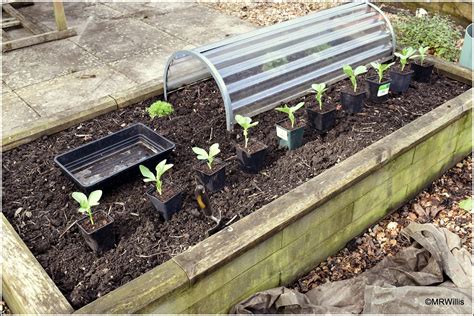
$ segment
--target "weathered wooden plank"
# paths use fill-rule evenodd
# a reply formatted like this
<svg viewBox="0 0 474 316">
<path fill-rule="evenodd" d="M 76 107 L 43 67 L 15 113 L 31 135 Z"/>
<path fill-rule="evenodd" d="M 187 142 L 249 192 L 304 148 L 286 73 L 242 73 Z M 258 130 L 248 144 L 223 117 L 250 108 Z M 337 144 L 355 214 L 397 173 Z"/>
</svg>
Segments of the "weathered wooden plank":
<svg viewBox="0 0 474 316">
<path fill-rule="evenodd" d="M 73 309 L 21 239 L 10 224 L 2 213 L 2 230 L 1 234 L 2 238 L 3 254 L 1 259 L 2 267 L 3 296 L 12 312 L 16 314 L 24 313 L 31 314 L 64 314 L 73 312 Z"/>
<path fill-rule="evenodd" d="M 5 32 L 2 28 L 2 39 L 3 41 L 7 41 L 11 40 L 11 39 L 7 33 L 8 32 Z"/>
<path fill-rule="evenodd" d="M 30 31 L 34 34 L 41 34 L 43 31 L 37 25 L 30 21 L 22 14 L 17 10 L 13 8 L 11 4 L 2 4 L 2 9 L 6 12 L 12 17 L 13 17 L 19 21 L 22 25 L 22 26 Z"/>
<path fill-rule="evenodd" d="M 463 67 L 457 64 L 451 63 L 443 60 L 437 57 L 431 56 L 427 56 L 426 60 L 433 63 L 438 71 L 450 78 L 459 81 L 466 83 L 470 85 L 472 84 L 473 75 L 471 70 Z"/>
<path fill-rule="evenodd" d="M 21 24 L 20 21 L 16 20 L 12 20 L 10 21 L 2 21 L 2 22 L 1 26 L 3 30 L 3 28 L 7 28 L 11 27 L 18 26 Z"/>
<path fill-rule="evenodd" d="M 41 34 L 23 38 L 17 39 L 7 42 L 2 43 L 2 52 L 10 51 L 16 49 L 43 43 L 51 41 L 65 38 L 77 35 L 76 31 L 73 29 L 69 29 L 62 31 L 53 31 Z"/>
<path fill-rule="evenodd" d="M 54 12 L 55 20 L 57 28 L 58 31 L 62 31 L 67 29 L 67 24 L 63 3 L 61 0 L 54 0 L 53 3 Z"/>
<path fill-rule="evenodd" d="M 165 299 L 176 292 L 184 289 L 189 286 L 189 281 L 185 273 L 178 265 L 171 261 L 167 261 L 156 268 L 127 283 L 127 284 L 113 291 L 76 311 L 75 314 L 100 314 L 104 313 L 111 314 L 117 313 L 122 314 L 128 314 L 136 312 L 151 304 L 157 304 L 160 300 Z"/>
</svg>

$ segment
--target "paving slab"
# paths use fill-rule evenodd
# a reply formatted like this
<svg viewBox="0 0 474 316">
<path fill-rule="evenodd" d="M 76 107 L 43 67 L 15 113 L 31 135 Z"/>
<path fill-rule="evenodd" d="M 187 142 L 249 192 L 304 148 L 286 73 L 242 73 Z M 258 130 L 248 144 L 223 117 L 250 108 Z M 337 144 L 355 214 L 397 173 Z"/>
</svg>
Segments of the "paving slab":
<svg viewBox="0 0 474 316">
<path fill-rule="evenodd" d="M 125 18 L 117 20 L 92 20 L 84 31 L 80 37 L 70 39 L 105 62 L 110 62 L 139 54 L 145 51 L 150 51 L 173 47 L 180 48 L 189 44 L 141 21 L 130 18 Z"/>
<path fill-rule="evenodd" d="M 4 81 L 2 81 L 2 94 L 9 92 L 12 92 L 12 89 L 7 85 L 6 85 Z"/>
<path fill-rule="evenodd" d="M 26 124 L 31 123 L 37 120 L 40 116 L 27 105 L 18 95 L 13 92 L 6 92 L 2 94 L 2 134 L 16 127 L 23 126 Z"/>
<path fill-rule="evenodd" d="M 115 2 L 106 2 L 102 4 L 105 5 L 124 14 L 137 16 L 144 15 L 152 16 L 155 15 L 161 15 L 169 12 L 176 11 L 181 11 L 198 4 L 194 2 L 163 2 L 123 2 L 119 3 Z"/>
<path fill-rule="evenodd" d="M 152 25 L 165 31 L 169 34 L 173 35 L 187 41 L 192 44 L 199 46 L 221 40 L 229 36 L 240 34 L 257 29 L 254 25 L 234 17 L 223 14 L 213 9 L 202 6 L 193 6 L 184 10 L 167 13 L 163 15 L 154 17 L 152 16 L 143 20 L 146 23 Z"/>
<path fill-rule="evenodd" d="M 195 46 L 189 45 L 177 48 L 165 47 L 155 49 L 152 52 L 144 53 L 109 63 L 108 65 L 115 70 L 123 74 L 138 84 L 142 84 L 158 78 L 162 79 L 165 64 L 170 55 L 178 49 L 191 49 Z"/>
<path fill-rule="evenodd" d="M 56 77 L 90 68 L 96 67 L 104 63 L 80 47 L 76 44 L 70 41 L 56 41 L 28 47 L 3 54 L 2 62 L 3 72 L 3 80 L 14 90 L 33 84 L 52 79 Z"/>
<path fill-rule="evenodd" d="M 64 111 L 78 107 L 78 111 L 84 110 L 80 105 L 111 94 L 115 92 L 133 87 L 135 83 L 123 75 L 113 70 L 106 66 L 100 66 L 94 68 L 67 75 L 17 90 L 15 92 L 33 108 L 37 112 L 42 116 L 46 117 Z"/>
</svg>

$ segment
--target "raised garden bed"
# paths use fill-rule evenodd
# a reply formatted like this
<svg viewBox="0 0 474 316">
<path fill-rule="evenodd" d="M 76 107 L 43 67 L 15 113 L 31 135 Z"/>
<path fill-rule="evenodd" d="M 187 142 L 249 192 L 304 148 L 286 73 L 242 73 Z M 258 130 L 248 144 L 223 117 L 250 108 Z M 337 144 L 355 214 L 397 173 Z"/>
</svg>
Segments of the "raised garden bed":
<svg viewBox="0 0 474 316">
<path fill-rule="evenodd" d="M 364 112 L 353 117 L 339 111 L 335 128 L 324 136 L 310 130 L 305 132 L 303 147 L 293 151 L 277 149 L 274 124 L 285 116 L 271 111 L 255 117 L 260 123 L 251 136 L 269 145 L 268 166 L 257 175 L 248 175 L 241 172 L 233 159 L 235 142 L 240 141 L 240 133 L 225 133 L 224 111 L 218 90 L 211 81 L 183 89 L 169 97 L 177 112 L 172 118 L 150 121 L 143 109 L 151 100 L 123 110 L 116 111 L 56 134 L 4 153 L 4 213 L 41 264 L 75 308 L 102 297 L 78 312 L 203 312 L 224 312 L 231 303 L 259 289 L 288 281 L 341 246 L 363 226 L 376 220 L 421 187 L 441 170 L 470 151 L 466 139 L 470 132 L 470 95 L 466 93 L 425 116 L 427 112 L 467 90 L 468 86 L 435 74 L 432 85 L 413 83 L 413 87 L 402 97 L 395 97 L 380 105 L 367 102 Z M 81 240 L 78 231 L 63 231 L 79 216 L 69 194 L 75 189 L 53 164 L 53 157 L 59 153 L 103 136 L 135 122 L 143 122 L 178 144 L 173 156 L 176 167 L 170 177 L 187 189 L 183 210 L 166 223 L 154 211 L 144 195 L 146 188 L 140 178 L 109 191 L 100 206 L 113 215 L 118 228 L 117 247 L 96 258 Z M 212 223 L 195 214 L 195 203 L 191 194 L 195 185 L 192 168 L 196 161 L 191 149 L 195 145 L 205 147 L 214 142 L 220 142 L 223 159 L 229 161 L 226 189 L 212 195 L 212 203 L 227 217 L 252 215 L 169 261 L 174 256 L 203 240 Z M 355 183 L 384 167 L 391 166 L 390 171 L 401 169 L 409 172 L 399 179 L 402 189 L 392 192 L 398 200 L 380 210 L 366 208 L 371 204 L 364 201 L 364 210 L 357 210 L 360 219 L 355 227 L 332 239 L 313 256 L 308 254 L 304 244 L 315 246 L 354 221 L 355 201 L 365 196 L 373 203 L 377 195 L 367 197 L 367 192 L 380 185 L 372 180 L 362 193 L 344 199 L 346 203 L 341 209 L 325 207 Z M 295 229 L 294 225 L 312 225 L 323 219 L 336 219 L 341 226 L 325 225 L 335 231 L 321 231 L 313 241 L 307 242 L 308 226 Z M 329 168 L 417 118 L 417 128 L 412 124 L 333 168 Z M 294 260 L 298 252 L 287 253 L 289 245 L 305 254 L 299 261 L 289 264 L 281 260 L 282 256 Z M 422 163 L 430 168 L 425 177 L 421 175 L 414 181 L 405 177 L 421 170 Z M 104 295 L 165 261 L 167 262 L 109 295 Z M 330 99 L 338 100 L 343 83 L 337 83 L 329 94 Z M 231 286 L 232 280 L 246 284 L 231 291 L 221 287 Z M 437 141 L 441 141 L 435 153 L 429 151 L 431 142 Z M 313 220 L 300 223 L 304 215 L 317 217 Z M 212 299 L 214 305 L 205 307 L 204 298 Z M 307 96 L 303 101 L 315 103 L 314 96 Z M 248 278 L 256 274 L 260 275 L 248 284 Z M 386 180 L 388 173 L 383 176 L 375 179 Z M 327 169 L 324 175 L 313 178 Z M 414 151 L 425 151 L 426 156 Z"/>
</svg>

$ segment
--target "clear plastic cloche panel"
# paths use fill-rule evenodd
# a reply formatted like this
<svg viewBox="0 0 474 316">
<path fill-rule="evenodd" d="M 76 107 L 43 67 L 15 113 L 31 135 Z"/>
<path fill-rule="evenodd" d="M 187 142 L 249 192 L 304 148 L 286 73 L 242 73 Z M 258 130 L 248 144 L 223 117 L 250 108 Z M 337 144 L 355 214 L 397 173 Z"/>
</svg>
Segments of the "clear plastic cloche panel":
<svg viewBox="0 0 474 316">
<path fill-rule="evenodd" d="M 329 84 L 344 78 L 341 67 L 347 63 L 353 66 L 364 65 L 376 60 L 385 60 L 392 58 L 395 45 L 395 37 L 390 23 L 380 9 L 368 2 L 355 2 L 341 5 L 333 8 L 229 38 L 219 42 L 186 51 L 178 51 L 170 57 L 165 67 L 164 78 L 165 99 L 170 91 L 212 76 L 220 89 L 226 110 L 227 128 L 231 131 L 235 114 L 242 114 L 253 116 L 273 108 L 284 102 L 307 93 L 312 83 L 325 82 Z"/>
</svg>

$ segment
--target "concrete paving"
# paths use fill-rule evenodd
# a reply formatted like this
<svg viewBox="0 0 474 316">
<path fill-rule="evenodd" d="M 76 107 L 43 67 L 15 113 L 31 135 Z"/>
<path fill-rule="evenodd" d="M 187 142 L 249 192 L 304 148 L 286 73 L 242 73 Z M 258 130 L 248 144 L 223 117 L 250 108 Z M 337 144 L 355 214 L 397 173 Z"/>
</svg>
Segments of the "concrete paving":
<svg viewBox="0 0 474 316">
<path fill-rule="evenodd" d="M 146 3 L 132 2 L 122 3 L 114 2 L 64 2 L 68 25 L 75 28 L 79 35 L 70 38 L 11 51 L 2 54 L 2 135 L 9 134 L 24 127 L 25 123 L 43 121 L 65 111 L 85 111 L 84 106 L 92 101 L 128 90 L 162 78 L 165 60 L 176 50 L 188 49 L 222 39 L 230 35 L 243 33 L 252 30 L 254 26 L 235 17 L 229 16 L 197 3 L 187 2 L 150 2 Z M 20 12 L 38 24 L 45 30 L 56 30 L 51 3 L 41 3 L 31 6 L 20 8 Z M 21 29 L 7 32 L 12 38 L 25 36 L 25 31 Z"/>
</svg>

